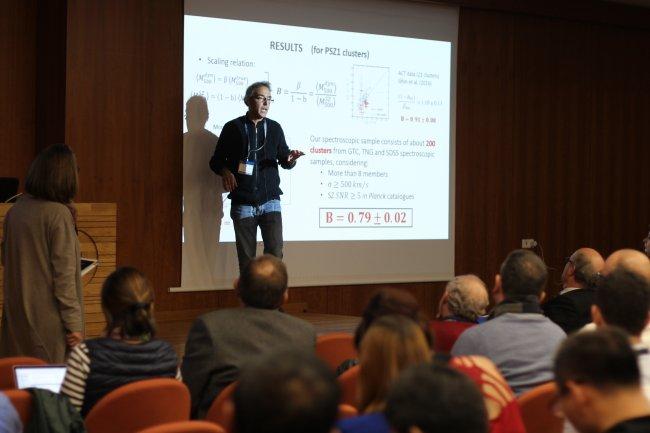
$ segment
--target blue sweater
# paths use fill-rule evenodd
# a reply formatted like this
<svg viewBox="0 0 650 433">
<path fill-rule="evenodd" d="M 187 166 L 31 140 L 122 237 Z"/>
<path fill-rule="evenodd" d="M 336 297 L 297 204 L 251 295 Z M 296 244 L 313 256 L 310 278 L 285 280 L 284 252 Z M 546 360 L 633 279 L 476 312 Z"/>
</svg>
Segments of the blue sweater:
<svg viewBox="0 0 650 433">
<path fill-rule="evenodd" d="M 553 380 L 552 366 L 554 354 L 559 344 L 565 339 L 566 335 L 562 329 L 542 314 L 530 313 L 505 313 L 477 326 L 470 328 L 462 333 L 451 350 L 451 356 L 474 355 L 486 356 L 495 364 L 509 384 L 515 394 L 519 395 L 541 384 Z"/>
</svg>

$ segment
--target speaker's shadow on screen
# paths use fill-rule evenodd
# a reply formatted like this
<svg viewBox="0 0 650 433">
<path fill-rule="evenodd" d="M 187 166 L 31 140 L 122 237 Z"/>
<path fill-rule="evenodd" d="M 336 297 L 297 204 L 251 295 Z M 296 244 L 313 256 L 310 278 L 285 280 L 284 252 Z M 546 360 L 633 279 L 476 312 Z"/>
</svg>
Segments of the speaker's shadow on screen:
<svg viewBox="0 0 650 433">
<path fill-rule="evenodd" d="M 221 225 L 223 217 L 222 185 L 221 178 L 212 172 L 208 165 L 219 138 L 205 127 L 209 117 L 207 101 L 203 96 L 191 96 L 186 103 L 186 122 L 188 131 L 183 135 L 183 237 L 181 287 L 205 288 L 216 287 L 217 255 Z"/>
</svg>

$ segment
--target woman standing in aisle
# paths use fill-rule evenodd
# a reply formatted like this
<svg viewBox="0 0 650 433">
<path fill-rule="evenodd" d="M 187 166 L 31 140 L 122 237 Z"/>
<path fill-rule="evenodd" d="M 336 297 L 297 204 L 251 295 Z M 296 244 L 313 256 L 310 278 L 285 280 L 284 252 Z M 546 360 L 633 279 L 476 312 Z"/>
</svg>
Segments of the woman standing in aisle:
<svg viewBox="0 0 650 433">
<path fill-rule="evenodd" d="M 63 363 L 68 350 L 83 340 L 82 288 L 80 274 L 80 249 L 75 226 L 76 214 L 72 202 L 78 188 L 77 166 L 74 154 L 70 148 L 63 144 L 55 144 L 43 150 L 31 164 L 26 179 L 26 191 L 7 213 L 4 224 L 2 247 L 2 263 L 4 267 L 4 298 L 0 337 L 0 356 L 30 356 L 42 359 L 50 363 Z"/>
</svg>

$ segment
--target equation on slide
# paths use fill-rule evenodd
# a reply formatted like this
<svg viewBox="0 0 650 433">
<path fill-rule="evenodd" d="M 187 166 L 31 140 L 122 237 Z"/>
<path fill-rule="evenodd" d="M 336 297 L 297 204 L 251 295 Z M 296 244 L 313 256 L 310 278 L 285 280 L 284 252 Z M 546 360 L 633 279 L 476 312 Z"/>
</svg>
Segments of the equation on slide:
<svg viewBox="0 0 650 433">
<path fill-rule="evenodd" d="M 413 208 L 319 208 L 319 228 L 362 228 L 413 227 Z"/>
<path fill-rule="evenodd" d="M 306 84 L 300 80 L 288 87 L 281 85 L 274 88 L 274 97 L 277 99 L 279 97 L 288 102 L 296 104 L 305 104 L 311 102 L 315 103 L 317 107 L 330 108 L 336 107 L 337 85 L 334 81 L 318 81 Z M 223 85 L 239 88 L 247 87 L 250 83 L 249 77 L 241 75 L 223 75 L 215 73 L 197 73 L 195 79 L 197 85 L 204 88 L 192 91 L 192 95 L 200 95 L 204 97 L 208 100 L 238 102 L 242 99 L 241 91 L 231 92 L 224 90 Z M 215 85 L 212 91 L 204 87 Z"/>
</svg>

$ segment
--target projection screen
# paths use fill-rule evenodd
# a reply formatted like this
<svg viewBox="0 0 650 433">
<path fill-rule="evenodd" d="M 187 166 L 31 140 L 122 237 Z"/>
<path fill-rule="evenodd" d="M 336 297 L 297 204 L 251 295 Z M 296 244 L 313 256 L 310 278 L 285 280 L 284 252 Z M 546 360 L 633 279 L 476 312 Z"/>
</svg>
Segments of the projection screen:
<svg viewBox="0 0 650 433">
<path fill-rule="evenodd" d="M 291 171 L 280 169 L 285 261 L 292 286 L 303 286 L 448 280 L 454 274 L 454 151 L 456 51 L 458 8 L 406 1 L 236 1 L 185 0 L 184 51 L 183 248 L 181 287 L 171 291 L 230 289 L 239 272 L 229 202 L 218 175 L 212 173 L 208 165 L 224 123 L 246 113 L 243 97 L 246 87 L 256 81 L 270 81 L 273 100 L 267 116 L 281 124 L 289 148 L 306 152 Z"/>
</svg>

